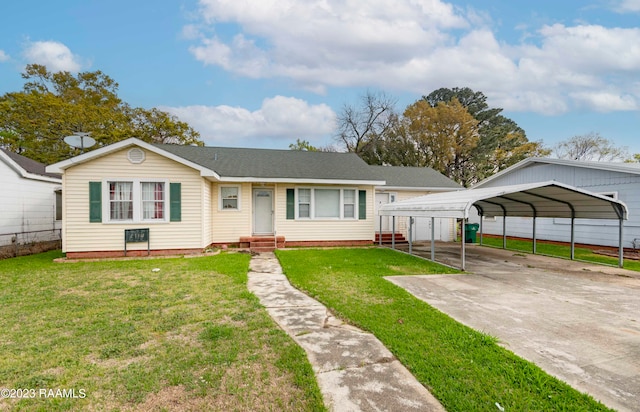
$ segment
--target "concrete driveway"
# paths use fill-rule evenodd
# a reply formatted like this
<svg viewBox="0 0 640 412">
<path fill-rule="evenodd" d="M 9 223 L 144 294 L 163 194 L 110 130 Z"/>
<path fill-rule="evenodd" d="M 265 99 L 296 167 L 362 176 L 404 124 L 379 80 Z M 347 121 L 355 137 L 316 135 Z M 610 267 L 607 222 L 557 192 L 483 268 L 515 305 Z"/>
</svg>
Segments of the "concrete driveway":
<svg viewBox="0 0 640 412">
<path fill-rule="evenodd" d="M 640 273 L 620 269 L 471 245 L 467 250 L 467 273 L 460 275 L 435 275 L 390 277 L 386 278 L 464 324 L 498 338 L 503 346 L 581 391 L 588 393 L 609 407 L 622 411 L 640 411 Z M 458 265 L 460 245 L 437 244 L 436 260 Z M 414 251 L 429 256 L 427 248 L 414 247 Z"/>
</svg>

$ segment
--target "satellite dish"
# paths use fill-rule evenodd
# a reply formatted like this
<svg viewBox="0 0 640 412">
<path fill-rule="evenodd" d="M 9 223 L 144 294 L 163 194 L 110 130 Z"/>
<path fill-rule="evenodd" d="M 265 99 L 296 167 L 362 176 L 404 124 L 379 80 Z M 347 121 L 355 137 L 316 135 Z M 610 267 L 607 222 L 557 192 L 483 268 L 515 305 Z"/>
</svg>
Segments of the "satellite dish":
<svg viewBox="0 0 640 412">
<path fill-rule="evenodd" d="M 92 147 L 96 143 L 95 139 L 91 138 L 88 133 L 77 132 L 72 135 L 68 136 L 64 138 L 64 142 L 70 146 L 81 149 L 82 152 L 86 148 Z"/>
</svg>

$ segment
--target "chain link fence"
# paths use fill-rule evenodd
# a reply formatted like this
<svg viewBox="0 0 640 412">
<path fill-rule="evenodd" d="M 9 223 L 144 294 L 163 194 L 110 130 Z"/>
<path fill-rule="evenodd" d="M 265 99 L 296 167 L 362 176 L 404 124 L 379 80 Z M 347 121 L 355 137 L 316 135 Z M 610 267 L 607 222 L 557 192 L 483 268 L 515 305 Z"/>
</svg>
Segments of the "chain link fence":
<svg viewBox="0 0 640 412">
<path fill-rule="evenodd" d="M 25 232 L 0 234 L 0 259 L 28 255 L 56 249 L 61 249 L 61 229 L 50 229 L 46 230 L 33 231 Z"/>
</svg>

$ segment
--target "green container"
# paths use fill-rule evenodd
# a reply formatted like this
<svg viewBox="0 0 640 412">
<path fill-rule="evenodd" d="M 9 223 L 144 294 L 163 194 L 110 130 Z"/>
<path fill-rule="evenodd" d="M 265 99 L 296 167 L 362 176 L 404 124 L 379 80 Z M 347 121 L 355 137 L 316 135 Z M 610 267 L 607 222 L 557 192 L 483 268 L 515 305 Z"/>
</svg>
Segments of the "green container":
<svg viewBox="0 0 640 412">
<path fill-rule="evenodd" d="M 466 224 L 465 225 L 465 242 L 468 243 L 476 243 L 476 234 L 479 229 L 479 224 L 475 223 L 468 223 Z"/>
</svg>

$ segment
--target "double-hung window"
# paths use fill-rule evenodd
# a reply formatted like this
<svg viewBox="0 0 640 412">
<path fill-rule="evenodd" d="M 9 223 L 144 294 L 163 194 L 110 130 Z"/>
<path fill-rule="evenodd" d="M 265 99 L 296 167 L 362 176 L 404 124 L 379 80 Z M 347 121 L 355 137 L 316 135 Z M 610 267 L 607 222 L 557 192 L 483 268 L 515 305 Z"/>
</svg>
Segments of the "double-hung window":
<svg viewBox="0 0 640 412">
<path fill-rule="evenodd" d="M 109 217 L 109 222 L 163 222 L 167 221 L 168 200 L 167 183 L 163 181 L 142 181 L 134 179 L 132 180 L 108 180 L 106 183 L 106 191 L 105 196 L 108 202 L 104 202 L 103 207 L 107 209 L 103 214 Z"/>
<path fill-rule="evenodd" d="M 298 218 L 311 218 L 311 189 L 298 189 Z"/>
<path fill-rule="evenodd" d="M 111 221 L 120 221 L 133 220 L 133 182 L 113 181 L 109 183 L 109 215 Z"/>
<path fill-rule="evenodd" d="M 350 189 L 348 190 L 344 189 L 343 192 L 343 218 L 356 218 L 355 212 L 356 208 L 356 191 Z"/>
<path fill-rule="evenodd" d="M 356 219 L 357 202 L 355 189 L 325 188 L 297 188 L 297 219 Z"/>
<path fill-rule="evenodd" d="M 236 211 L 240 210 L 240 186 L 220 186 L 220 209 L 226 211 Z"/>
<path fill-rule="evenodd" d="M 149 220 L 164 219 L 165 215 L 165 188 L 163 182 L 141 182 L 142 200 L 142 220 Z"/>
</svg>

